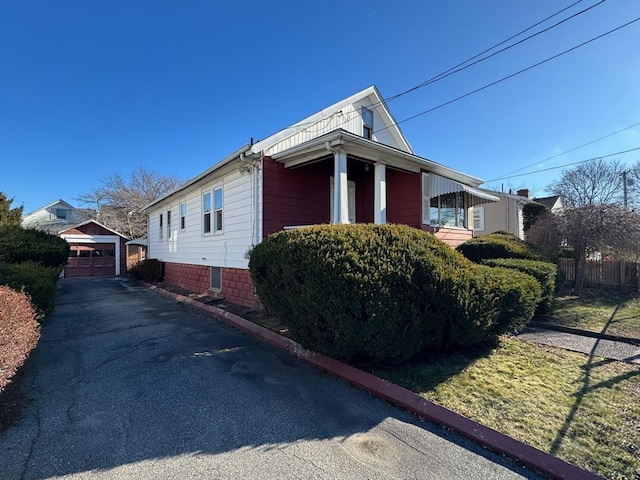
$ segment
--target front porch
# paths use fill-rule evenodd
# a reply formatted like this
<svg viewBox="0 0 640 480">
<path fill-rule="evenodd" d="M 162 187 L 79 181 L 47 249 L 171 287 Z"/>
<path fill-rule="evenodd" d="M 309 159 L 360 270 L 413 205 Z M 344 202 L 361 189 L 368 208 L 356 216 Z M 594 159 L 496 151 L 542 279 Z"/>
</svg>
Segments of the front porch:
<svg viewBox="0 0 640 480">
<path fill-rule="evenodd" d="M 342 132 L 334 139 L 321 139 L 297 148 L 268 157 L 263 157 L 263 235 L 267 236 L 283 229 L 317 224 L 390 223 L 404 224 L 429 231 L 453 247 L 472 237 L 472 226 L 469 222 L 469 210 L 471 206 L 497 200 L 469 185 L 443 176 L 449 169 L 404 152 L 359 138 L 345 139 L 348 134 Z"/>
</svg>

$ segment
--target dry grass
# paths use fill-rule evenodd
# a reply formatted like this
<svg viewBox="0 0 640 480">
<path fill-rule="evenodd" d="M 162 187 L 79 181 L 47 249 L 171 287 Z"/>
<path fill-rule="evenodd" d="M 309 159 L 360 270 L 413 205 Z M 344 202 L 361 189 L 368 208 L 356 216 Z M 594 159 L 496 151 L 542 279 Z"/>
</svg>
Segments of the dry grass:
<svg viewBox="0 0 640 480">
<path fill-rule="evenodd" d="M 588 470 L 610 478 L 640 478 L 640 369 L 636 366 L 556 349 L 528 344 L 513 338 L 503 337 L 498 347 L 487 351 L 458 354 L 415 362 L 405 366 L 379 368 L 374 373 L 408 388 L 437 403 Z"/>
<path fill-rule="evenodd" d="M 554 313 L 544 318 L 545 321 L 556 324 L 590 331 L 640 339 L 640 295 L 613 291 L 586 290 L 579 293 L 575 292 L 565 292 L 556 297 Z"/>
</svg>

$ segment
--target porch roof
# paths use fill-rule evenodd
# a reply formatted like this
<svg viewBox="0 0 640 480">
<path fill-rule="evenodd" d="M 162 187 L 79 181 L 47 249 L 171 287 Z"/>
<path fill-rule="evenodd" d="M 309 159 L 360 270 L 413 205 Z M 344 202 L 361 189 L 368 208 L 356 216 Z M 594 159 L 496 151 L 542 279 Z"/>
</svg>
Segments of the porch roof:
<svg viewBox="0 0 640 480">
<path fill-rule="evenodd" d="M 341 129 L 338 129 L 284 151 L 270 156 L 275 160 L 283 163 L 286 168 L 298 166 L 319 159 L 323 152 L 330 155 L 330 151 L 340 149 L 348 154 L 369 160 L 373 163 L 380 163 L 403 170 L 418 173 L 422 171 L 432 172 L 465 187 L 471 188 L 476 187 L 483 183 L 482 179 L 463 173 L 427 159 L 359 136 Z M 478 197 L 486 198 L 486 193 L 478 191 Z"/>
</svg>

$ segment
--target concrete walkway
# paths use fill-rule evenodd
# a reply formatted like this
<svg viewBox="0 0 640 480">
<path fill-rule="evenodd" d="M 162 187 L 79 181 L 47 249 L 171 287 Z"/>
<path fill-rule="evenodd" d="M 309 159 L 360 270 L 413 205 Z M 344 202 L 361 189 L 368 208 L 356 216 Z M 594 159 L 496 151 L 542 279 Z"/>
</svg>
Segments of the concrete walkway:
<svg viewBox="0 0 640 480">
<path fill-rule="evenodd" d="M 518 338 L 527 342 L 546 345 L 553 346 L 598 357 L 602 357 L 640 365 L 640 346 L 625 342 L 599 338 L 572 333 L 536 327 L 528 327 L 518 334 Z"/>
</svg>

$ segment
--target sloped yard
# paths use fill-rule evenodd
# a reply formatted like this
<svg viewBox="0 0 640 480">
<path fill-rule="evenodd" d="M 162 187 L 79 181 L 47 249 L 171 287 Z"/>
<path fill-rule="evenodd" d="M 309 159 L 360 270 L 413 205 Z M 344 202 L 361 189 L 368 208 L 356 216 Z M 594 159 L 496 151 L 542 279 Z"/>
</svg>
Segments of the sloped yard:
<svg viewBox="0 0 640 480">
<path fill-rule="evenodd" d="M 640 368 L 633 365 L 544 346 L 528 344 L 504 335 L 496 348 L 448 355 L 413 362 L 405 366 L 376 368 L 373 373 L 421 394 L 425 398 L 588 470 L 612 479 L 640 479 L 640 390 Z"/>
<path fill-rule="evenodd" d="M 577 328 L 594 332 L 633 338 L 640 340 L 640 295 L 615 291 L 591 290 L 586 290 L 579 295 L 574 292 L 568 291 L 557 297 L 554 313 L 542 319 L 550 323 L 567 327 Z"/>
</svg>

